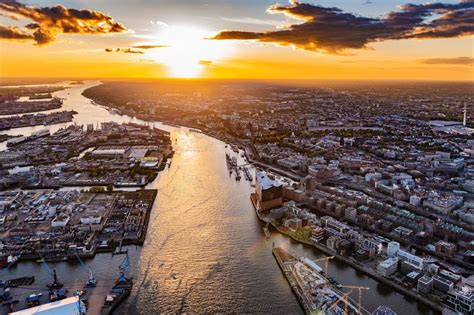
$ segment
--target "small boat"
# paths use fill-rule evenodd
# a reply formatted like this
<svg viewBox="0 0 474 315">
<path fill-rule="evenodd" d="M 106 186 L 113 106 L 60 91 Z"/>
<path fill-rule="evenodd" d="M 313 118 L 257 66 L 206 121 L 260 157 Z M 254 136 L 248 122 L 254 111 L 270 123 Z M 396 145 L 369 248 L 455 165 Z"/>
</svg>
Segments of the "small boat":
<svg viewBox="0 0 474 315">
<path fill-rule="evenodd" d="M 26 276 L 25 277 L 21 277 L 8 280 L 6 284 L 7 287 L 14 287 L 30 285 L 34 283 L 35 279 L 34 275 L 30 277 Z"/>
<path fill-rule="evenodd" d="M 51 290 L 49 295 L 50 299 L 51 302 L 58 301 L 66 298 L 67 296 L 68 291 L 67 290 L 63 288 L 61 288 L 57 289 Z"/>
<path fill-rule="evenodd" d="M 91 269 L 89 267 L 89 277 L 87 281 L 86 282 L 85 287 L 95 287 L 97 284 L 97 280 L 94 276 Z"/>
<path fill-rule="evenodd" d="M 30 294 L 26 299 L 27 305 L 28 307 L 32 307 L 40 305 L 40 296 L 41 298 L 43 294 L 41 293 L 37 293 L 39 294 Z"/>
</svg>

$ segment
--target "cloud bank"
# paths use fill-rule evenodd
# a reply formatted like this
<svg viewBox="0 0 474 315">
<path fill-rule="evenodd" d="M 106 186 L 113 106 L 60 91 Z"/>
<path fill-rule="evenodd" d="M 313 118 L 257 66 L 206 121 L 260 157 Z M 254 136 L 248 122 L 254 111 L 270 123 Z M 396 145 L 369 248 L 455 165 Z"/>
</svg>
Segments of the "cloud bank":
<svg viewBox="0 0 474 315">
<path fill-rule="evenodd" d="M 39 8 L 23 4 L 15 0 L 0 0 L 0 14 L 16 20 L 27 20 L 31 22 L 22 29 L 9 26 L 0 26 L 0 38 L 11 40 L 32 40 L 38 45 L 44 45 L 55 41 L 58 34 L 100 34 L 119 33 L 127 31 L 126 27 L 120 23 L 114 21 L 112 17 L 98 11 L 69 9 L 61 5 L 57 5 L 53 7 L 43 7 Z"/>
<path fill-rule="evenodd" d="M 420 60 L 421 63 L 435 65 L 474 65 L 474 58 L 470 57 L 458 57 L 454 58 L 432 58 Z"/>
<path fill-rule="evenodd" d="M 292 46 L 311 51 L 335 54 L 340 54 L 349 49 L 358 49 L 367 48 L 367 44 L 389 40 L 399 40 L 417 38 L 423 39 L 434 38 L 449 38 L 474 35 L 474 0 L 464 0 L 455 4 L 434 3 L 418 4 L 408 4 L 400 6 L 399 10 L 390 12 L 383 16 L 376 18 L 360 16 L 345 12 L 338 8 L 332 7 L 326 7 L 292 1 L 287 5 L 277 4 L 269 7 L 268 12 L 272 14 L 282 14 L 301 21 L 301 23 L 291 25 L 286 29 L 264 32 L 232 31 L 221 31 L 211 39 L 218 40 L 254 40 L 258 42 L 279 44 L 285 46 Z"/>
</svg>

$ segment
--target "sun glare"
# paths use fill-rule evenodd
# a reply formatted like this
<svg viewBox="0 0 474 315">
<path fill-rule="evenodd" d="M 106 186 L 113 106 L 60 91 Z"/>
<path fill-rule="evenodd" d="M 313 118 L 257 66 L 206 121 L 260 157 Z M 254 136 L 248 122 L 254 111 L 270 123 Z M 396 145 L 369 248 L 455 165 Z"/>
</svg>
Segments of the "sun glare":
<svg viewBox="0 0 474 315">
<path fill-rule="evenodd" d="M 232 47 L 230 42 L 207 40 L 212 34 L 196 27 L 188 26 L 168 26 L 163 28 L 157 35 L 157 42 L 161 45 L 168 46 L 146 53 L 155 61 L 163 64 L 167 67 L 169 76 L 179 78 L 191 78 L 201 76 L 205 67 L 211 67 L 222 58 L 230 53 Z"/>
</svg>

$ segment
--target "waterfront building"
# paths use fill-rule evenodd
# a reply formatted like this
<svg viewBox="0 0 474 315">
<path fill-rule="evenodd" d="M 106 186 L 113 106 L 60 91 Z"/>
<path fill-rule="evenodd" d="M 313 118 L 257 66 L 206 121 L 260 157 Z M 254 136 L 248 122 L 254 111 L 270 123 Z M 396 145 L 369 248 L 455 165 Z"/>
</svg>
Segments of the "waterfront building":
<svg viewBox="0 0 474 315">
<path fill-rule="evenodd" d="M 463 314 L 474 314 L 474 289 L 468 285 L 464 285 L 448 292 L 446 302 L 446 306 L 451 309 L 458 313 Z"/>
<path fill-rule="evenodd" d="M 256 172 L 256 196 L 257 208 L 260 211 L 266 211 L 272 208 L 281 207 L 283 203 L 282 184 L 278 181 L 270 179 L 266 172 Z"/>
<path fill-rule="evenodd" d="M 433 288 L 441 292 L 445 293 L 453 289 L 454 285 L 452 281 L 448 280 L 437 275 L 434 275 L 432 279 L 433 279 Z"/>
<path fill-rule="evenodd" d="M 321 242 L 324 238 L 324 229 L 320 227 L 317 226 L 313 228 L 312 233 L 312 240 L 315 242 Z"/>
<path fill-rule="evenodd" d="M 425 275 L 424 276 L 418 279 L 417 286 L 417 290 L 422 293 L 426 294 L 430 293 L 433 288 L 433 281 L 432 277 Z"/>
<path fill-rule="evenodd" d="M 284 222 L 284 226 L 288 227 L 290 230 L 295 231 L 302 228 L 302 220 L 298 218 L 294 218 L 287 220 Z"/>
<path fill-rule="evenodd" d="M 57 301 L 26 309 L 19 311 L 11 313 L 13 315 L 75 315 L 86 315 L 86 307 L 82 301 L 80 301 L 79 296 L 74 296 Z"/>
<path fill-rule="evenodd" d="M 408 273 L 412 271 L 422 271 L 423 269 L 424 263 L 423 258 L 414 255 L 400 249 L 397 253 L 397 257 L 402 261 L 401 268 L 404 273 Z"/>
<path fill-rule="evenodd" d="M 387 277 L 397 272 L 398 268 L 398 262 L 399 262 L 398 258 L 388 258 L 380 263 L 377 267 L 377 272 L 385 277 Z"/>
<path fill-rule="evenodd" d="M 454 283 L 455 284 L 461 281 L 462 280 L 462 276 L 459 275 L 446 270 L 443 270 L 439 271 L 438 275 Z"/>
<path fill-rule="evenodd" d="M 304 201 L 305 196 L 305 192 L 301 190 L 297 189 L 292 188 L 294 187 L 289 186 L 287 187 L 283 187 L 282 192 L 283 197 L 286 199 L 288 199 L 296 202 L 300 202 Z"/>
</svg>

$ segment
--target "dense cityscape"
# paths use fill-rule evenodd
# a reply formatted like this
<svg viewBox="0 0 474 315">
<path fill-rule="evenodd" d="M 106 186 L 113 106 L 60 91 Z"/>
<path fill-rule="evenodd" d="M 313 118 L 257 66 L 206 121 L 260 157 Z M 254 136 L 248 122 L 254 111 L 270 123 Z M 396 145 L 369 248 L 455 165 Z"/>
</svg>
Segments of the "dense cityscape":
<svg viewBox="0 0 474 315">
<path fill-rule="evenodd" d="M 65 125 L 53 132 L 43 128 L 26 135 L 5 135 L 5 150 L 1 151 L 2 266 L 9 269 L 25 261 L 37 261 L 43 264 L 92 259 L 98 253 L 111 252 L 115 255 L 128 255 L 126 248 L 132 244 L 143 245 L 154 200 L 160 192 L 146 187 L 158 178 L 156 174 L 172 166 L 173 142 L 169 132 L 148 124 L 153 121 L 163 121 L 165 126 L 186 126 L 192 134 L 206 134 L 224 141 L 227 149 L 225 163 L 231 180 L 249 182 L 254 188 L 248 196 L 257 216 L 262 222 L 262 236 L 271 241 L 271 229 L 324 253 L 327 258 L 314 260 L 296 256 L 274 243 L 273 253 L 304 311 L 309 313 L 320 311 L 330 314 L 379 314 L 396 313 L 386 304 L 374 310 L 367 310 L 363 305 L 364 291 L 371 288 L 341 283 L 334 278 L 326 262 L 337 260 L 414 300 L 435 312 L 468 314 L 473 311 L 474 207 L 474 140 L 469 118 L 472 108 L 468 84 L 455 84 L 447 90 L 425 84 L 406 90 L 402 99 L 382 93 L 375 87 L 340 85 L 317 87 L 265 82 L 207 82 L 207 92 L 202 94 L 201 82 L 162 81 L 158 84 L 149 82 L 106 82 L 85 90 L 83 94 L 92 99 L 91 106 L 103 106 L 114 115 L 138 116 L 144 123 L 124 123 L 110 122 Z M 23 96 L 22 107 L 36 102 L 52 104 L 48 116 L 62 112 L 62 100 L 51 95 L 37 97 L 52 87 L 44 87 L 29 90 L 4 88 L 2 92 L 3 104 L 14 102 Z M 11 297 L 21 293 L 15 288 L 30 284 L 35 279 L 24 277 L 10 280 L 8 293 L 3 293 L 4 304 L 14 310 L 45 303 L 38 295 L 33 294 L 15 304 Z M 51 300 L 71 299 L 60 287 L 50 289 Z M 12 109 L 9 118 L 13 124 L 24 119 L 18 112 L 18 106 L 3 106 Z M 84 301 L 97 299 L 96 295 L 77 289 L 74 294 Z M 393 83 L 380 84 L 379 89 L 396 92 L 400 87 Z M 398 103 L 410 102 L 403 111 L 389 112 Z M 131 294 L 128 282 L 125 289 L 115 288 Z M 92 305 L 88 311 L 92 312 L 101 306 Z M 91 270 L 88 281 L 96 281 Z M 32 104 L 27 115 L 38 108 Z M 444 107 L 447 92 L 450 105 Z M 30 120 L 26 125 L 35 126 L 37 122 Z M 57 90 L 69 91 L 66 85 Z M 119 293 L 116 303 L 123 301 Z"/>
</svg>

